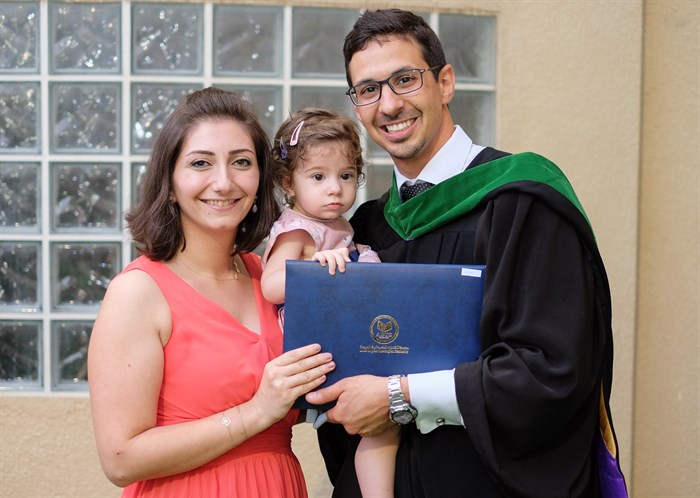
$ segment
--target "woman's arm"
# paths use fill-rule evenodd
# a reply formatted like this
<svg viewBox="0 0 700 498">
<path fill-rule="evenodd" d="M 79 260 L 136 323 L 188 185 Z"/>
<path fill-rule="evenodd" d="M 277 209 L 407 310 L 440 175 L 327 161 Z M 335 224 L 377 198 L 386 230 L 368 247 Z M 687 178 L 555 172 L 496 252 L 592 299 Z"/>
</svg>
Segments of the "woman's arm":
<svg viewBox="0 0 700 498">
<path fill-rule="evenodd" d="M 170 334 L 170 315 L 168 305 L 154 282 L 143 272 L 133 270 L 114 279 L 108 290 L 92 332 L 88 361 L 91 405 L 98 452 L 103 469 L 108 478 L 120 487 L 137 481 L 181 473 L 203 465 L 283 418 L 296 398 L 325 381 L 325 374 L 334 367 L 328 354 L 316 354 L 321 350 L 318 345 L 307 346 L 284 354 L 267 364 L 259 389 L 250 401 L 203 419 L 167 426 L 156 427 L 156 411 L 163 373 L 163 348 Z M 228 427 L 221 423 L 224 415 L 232 421 Z"/>
</svg>

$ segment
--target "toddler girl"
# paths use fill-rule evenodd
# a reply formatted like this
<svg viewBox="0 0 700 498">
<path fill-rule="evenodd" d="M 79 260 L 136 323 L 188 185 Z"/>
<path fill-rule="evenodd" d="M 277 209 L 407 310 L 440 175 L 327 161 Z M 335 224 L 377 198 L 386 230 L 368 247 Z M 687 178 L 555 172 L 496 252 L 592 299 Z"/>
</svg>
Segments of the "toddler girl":
<svg viewBox="0 0 700 498">
<path fill-rule="evenodd" d="M 357 189 L 364 178 L 364 164 L 359 132 L 354 122 L 345 116 L 323 109 L 305 108 L 290 116 L 280 127 L 273 142 L 272 161 L 273 179 L 287 206 L 273 226 L 263 256 L 262 291 L 268 301 L 277 304 L 285 302 L 285 260 L 317 260 L 323 265 L 328 265 L 330 274 L 344 270 L 346 262 L 357 260 L 361 262 L 380 262 L 377 254 L 368 247 L 353 243 L 353 228 L 343 215 L 351 209 L 355 201 Z M 355 458 L 356 469 L 362 494 L 366 498 L 380 497 L 385 498 L 393 497 L 395 457 L 398 446 L 398 426 L 378 436 L 366 437 L 361 440 Z"/>
</svg>

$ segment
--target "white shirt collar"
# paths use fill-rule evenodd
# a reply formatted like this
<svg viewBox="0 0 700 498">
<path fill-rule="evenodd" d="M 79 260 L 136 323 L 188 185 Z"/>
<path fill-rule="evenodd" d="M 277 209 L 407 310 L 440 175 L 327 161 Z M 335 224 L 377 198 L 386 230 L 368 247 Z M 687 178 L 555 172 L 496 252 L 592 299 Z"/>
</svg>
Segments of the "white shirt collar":
<svg viewBox="0 0 700 498">
<path fill-rule="evenodd" d="M 455 125 L 454 131 L 451 137 L 432 159 L 427 164 L 415 179 L 408 178 L 401 174 L 394 164 L 394 171 L 398 187 L 406 181 L 413 183 L 417 180 L 421 180 L 435 184 L 437 184 L 458 174 L 465 170 L 476 156 L 485 148 L 475 144 L 459 125 Z"/>
</svg>

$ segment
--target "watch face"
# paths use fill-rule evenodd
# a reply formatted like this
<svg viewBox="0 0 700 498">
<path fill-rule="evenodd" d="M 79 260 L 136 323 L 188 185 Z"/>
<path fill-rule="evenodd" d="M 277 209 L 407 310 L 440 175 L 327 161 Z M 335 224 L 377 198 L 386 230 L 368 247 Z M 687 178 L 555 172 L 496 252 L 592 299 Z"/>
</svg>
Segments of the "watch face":
<svg viewBox="0 0 700 498">
<path fill-rule="evenodd" d="M 414 415 L 408 410 L 402 410 L 396 412 L 391 415 L 393 421 L 398 424 L 402 425 L 406 425 L 414 420 Z"/>
</svg>

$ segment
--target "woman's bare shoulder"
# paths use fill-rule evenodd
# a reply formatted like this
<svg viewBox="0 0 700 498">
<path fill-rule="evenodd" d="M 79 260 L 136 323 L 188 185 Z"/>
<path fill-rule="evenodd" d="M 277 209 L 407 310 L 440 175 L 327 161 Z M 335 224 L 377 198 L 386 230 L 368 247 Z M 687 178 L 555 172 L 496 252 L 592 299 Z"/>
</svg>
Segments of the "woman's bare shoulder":
<svg viewBox="0 0 700 498">
<path fill-rule="evenodd" d="M 120 273 L 113 278 L 108 287 L 105 299 L 113 297 L 117 297 L 137 300 L 156 296 L 158 295 L 162 297 L 162 293 L 153 278 L 145 271 L 136 268 L 132 270 Z"/>
<path fill-rule="evenodd" d="M 109 317 L 113 320 L 117 318 L 123 330 L 132 330 L 136 325 L 140 330 L 149 325 L 160 337 L 164 345 L 168 340 L 171 325 L 170 309 L 165 297 L 156 283 L 150 275 L 144 271 L 135 269 L 118 274 L 110 283 L 101 305 L 97 319 Z M 119 326 L 115 323 L 110 326 Z"/>
</svg>

